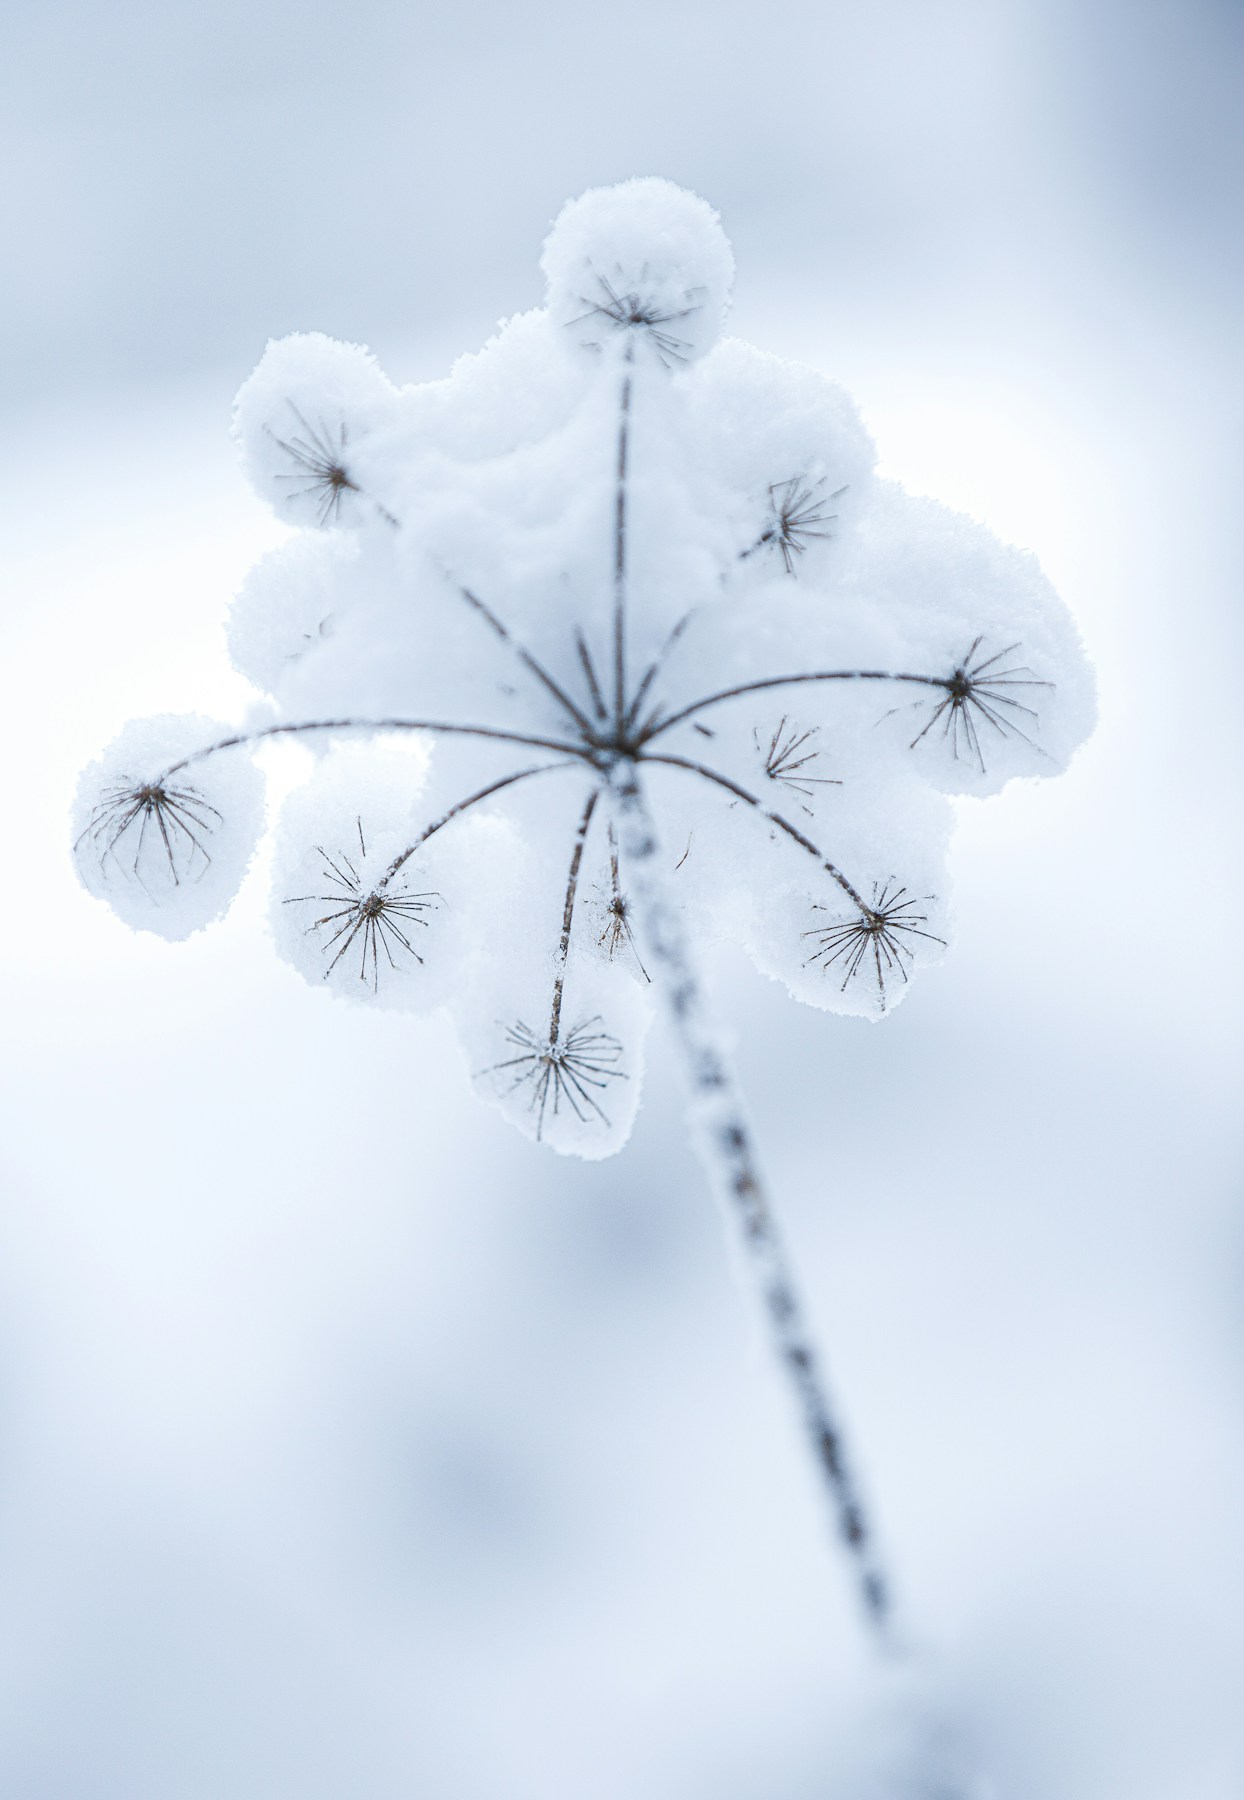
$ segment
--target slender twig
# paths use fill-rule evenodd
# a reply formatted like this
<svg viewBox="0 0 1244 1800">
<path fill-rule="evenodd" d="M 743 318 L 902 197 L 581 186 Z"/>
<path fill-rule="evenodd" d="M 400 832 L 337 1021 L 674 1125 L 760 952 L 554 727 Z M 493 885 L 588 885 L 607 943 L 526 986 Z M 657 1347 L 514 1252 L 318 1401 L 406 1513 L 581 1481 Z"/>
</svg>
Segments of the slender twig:
<svg viewBox="0 0 1244 1800">
<path fill-rule="evenodd" d="M 760 679 L 713 693 L 670 714 L 650 721 L 638 736 L 642 745 L 709 707 L 743 695 L 786 686 L 822 682 L 901 682 L 946 689 L 951 686 L 952 678 L 874 670 L 835 670 L 783 675 Z"/>
<path fill-rule="evenodd" d="M 611 820 L 608 830 L 610 849 L 610 896 L 606 906 L 606 922 L 597 942 L 606 948 L 611 961 L 624 942 L 630 947 L 640 971 L 646 982 L 652 981 L 639 954 L 630 920 L 630 907 L 621 887 L 620 866 L 615 827 Z"/>
<path fill-rule="evenodd" d="M 672 629 L 638 685 L 625 716 L 625 728 L 628 733 L 633 731 L 643 705 L 652 684 L 698 609 L 693 607 L 683 615 Z"/>
<path fill-rule="evenodd" d="M 548 1039 L 550 1046 L 556 1046 L 559 1034 L 564 986 L 579 876 L 585 844 L 600 792 L 599 788 L 592 791 L 586 804 L 574 841 L 564 901 L 562 928 L 557 955 Z"/>
<path fill-rule="evenodd" d="M 649 753 L 643 760 L 682 769 L 720 787 L 751 806 L 767 820 L 781 830 L 801 848 L 814 858 L 865 915 L 869 915 L 870 909 L 849 879 L 803 832 L 780 814 L 767 807 L 762 800 L 731 779 L 701 764 L 678 757 Z"/>
<path fill-rule="evenodd" d="M 452 821 L 496 793 L 536 775 L 572 766 L 564 763 L 545 764 L 512 773 L 499 779 L 455 804 L 422 831 L 412 844 L 395 858 L 377 884 L 377 890 L 383 890 L 410 857 L 429 839 Z"/>
<path fill-rule="evenodd" d="M 617 449 L 614 524 L 614 616 L 615 720 L 620 735 L 626 713 L 626 626 L 628 458 L 632 384 L 633 344 L 628 340 L 624 355 L 625 371 L 621 386 Z"/>
<path fill-rule="evenodd" d="M 564 1103 L 582 1123 L 593 1113 L 607 1127 L 610 1121 L 594 1094 L 614 1079 L 626 1079 L 623 1071 L 616 1066 L 622 1053 L 622 1043 L 604 1030 L 600 1014 L 580 1021 L 563 1033 L 562 1015 L 566 973 L 583 852 L 601 789 L 594 788 L 588 799 L 574 839 L 563 906 L 562 927 L 557 951 L 549 1023 L 543 1037 L 521 1020 L 506 1028 L 506 1041 L 520 1052 L 482 1072 L 487 1074 L 514 1071 L 507 1093 L 527 1083 L 531 1089 L 530 1105 L 536 1116 L 536 1138 L 540 1141 L 550 1100 L 555 1117 Z"/>
<path fill-rule="evenodd" d="M 593 708 L 599 721 L 603 723 L 608 719 L 608 711 L 587 642 L 581 627 L 577 627 L 575 632 L 577 654 L 587 680 Z"/>
<path fill-rule="evenodd" d="M 395 718 L 379 719 L 356 719 L 347 718 L 282 724 L 232 735 L 195 750 L 166 768 L 153 785 L 163 785 L 174 774 L 223 750 L 258 743 L 279 737 L 321 731 L 364 731 L 375 733 L 410 731 L 467 736 L 543 749 L 590 761 L 592 756 L 585 746 L 536 736 L 475 725 Z"/>
<path fill-rule="evenodd" d="M 461 596 L 489 626 L 501 641 L 511 648 L 520 661 L 572 717 L 582 731 L 590 736 L 593 727 L 585 714 L 538 660 L 500 619 L 492 609 L 469 588 L 463 584 L 457 584 L 457 590 Z"/>
</svg>

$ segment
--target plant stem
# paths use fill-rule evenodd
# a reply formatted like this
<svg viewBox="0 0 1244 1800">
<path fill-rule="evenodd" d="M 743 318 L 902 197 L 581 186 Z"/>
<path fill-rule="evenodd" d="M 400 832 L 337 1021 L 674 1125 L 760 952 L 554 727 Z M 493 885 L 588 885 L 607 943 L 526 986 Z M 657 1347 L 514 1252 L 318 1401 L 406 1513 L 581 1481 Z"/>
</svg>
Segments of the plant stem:
<svg viewBox="0 0 1244 1800">
<path fill-rule="evenodd" d="M 845 1543 L 868 1622 L 884 1644 L 889 1642 L 892 1603 L 845 1450 L 843 1433 L 835 1417 L 784 1246 L 760 1176 L 740 1092 L 708 1011 L 677 906 L 670 896 L 662 869 L 661 849 L 635 763 L 621 760 L 608 774 L 629 886 L 635 897 L 654 985 L 662 994 L 684 1067 L 696 1145 L 711 1186 L 741 1228 L 743 1245 L 758 1282 L 778 1357 L 793 1387 L 840 1533 Z"/>
</svg>

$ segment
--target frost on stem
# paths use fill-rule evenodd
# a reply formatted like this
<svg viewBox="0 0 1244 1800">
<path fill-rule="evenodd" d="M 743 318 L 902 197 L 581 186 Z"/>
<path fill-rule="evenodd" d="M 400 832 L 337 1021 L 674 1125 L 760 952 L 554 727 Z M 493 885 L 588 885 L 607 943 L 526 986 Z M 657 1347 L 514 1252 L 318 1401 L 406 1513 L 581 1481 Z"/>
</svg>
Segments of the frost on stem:
<svg viewBox="0 0 1244 1800">
<path fill-rule="evenodd" d="M 609 836 L 610 854 L 609 887 L 603 905 L 603 925 L 596 941 L 611 961 L 624 953 L 631 955 L 644 981 L 651 981 L 639 954 L 631 919 L 631 904 L 621 885 L 620 863 L 615 830 L 611 824 Z"/>
</svg>

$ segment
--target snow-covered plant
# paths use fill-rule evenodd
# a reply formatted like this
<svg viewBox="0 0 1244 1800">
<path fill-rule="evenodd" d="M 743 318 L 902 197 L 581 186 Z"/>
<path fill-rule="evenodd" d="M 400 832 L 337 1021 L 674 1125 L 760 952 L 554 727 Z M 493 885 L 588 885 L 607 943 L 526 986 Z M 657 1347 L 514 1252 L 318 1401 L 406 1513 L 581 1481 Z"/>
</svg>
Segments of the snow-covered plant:
<svg viewBox="0 0 1244 1800">
<path fill-rule="evenodd" d="M 479 1092 L 534 1140 L 591 1159 L 622 1147 L 639 1101 L 644 1037 L 655 1002 L 664 1006 L 687 1077 L 692 1123 L 710 1178 L 737 1215 L 872 1617 L 884 1623 L 888 1599 L 760 1176 L 744 1111 L 696 971 L 695 946 L 728 933 L 797 998 L 827 1010 L 879 1018 L 946 946 L 945 863 L 950 795 L 994 793 L 1011 777 L 1056 773 L 1092 723 L 1092 687 L 1073 625 L 1035 563 L 976 524 L 873 476 L 873 448 L 850 399 L 821 375 L 720 336 L 734 264 L 716 215 L 702 200 L 658 178 L 589 192 L 563 209 L 544 247 L 547 306 L 512 319 L 441 382 L 394 388 L 366 350 L 311 333 L 273 342 L 238 397 L 235 428 L 250 479 L 298 534 L 256 566 L 229 622 L 233 661 L 271 700 L 244 728 L 169 716 L 129 726 L 83 778 L 73 836 L 83 881 L 130 923 L 181 939 L 222 914 L 240 883 L 262 825 L 255 748 L 291 736 L 316 749 L 315 767 L 278 824 L 272 925 L 280 952 L 311 981 L 365 1004 L 452 1012 Z"/>
</svg>

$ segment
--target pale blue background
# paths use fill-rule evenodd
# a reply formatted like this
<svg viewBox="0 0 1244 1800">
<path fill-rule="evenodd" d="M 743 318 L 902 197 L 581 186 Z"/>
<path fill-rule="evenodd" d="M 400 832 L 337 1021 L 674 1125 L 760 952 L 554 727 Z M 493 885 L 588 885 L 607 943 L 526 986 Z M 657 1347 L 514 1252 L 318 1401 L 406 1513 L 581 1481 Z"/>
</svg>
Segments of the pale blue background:
<svg viewBox="0 0 1244 1800">
<path fill-rule="evenodd" d="M 4 831 L 0 1322 L 0 1792 L 18 1800 L 906 1800 L 917 1791 L 868 1776 L 902 1706 L 868 1664 L 797 1436 L 684 1137 L 664 1051 L 626 1155 L 588 1170 L 537 1153 L 476 1104 L 443 1029 L 338 1007 L 273 961 L 260 872 L 225 925 L 177 949 L 128 934 L 74 886 L 64 816 L 77 768 L 134 712 L 243 707 L 219 629 L 230 591 L 275 531 L 234 471 L 227 410 L 268 335 L 310 326 L 371 343 L 396 379 L 433 374 L 539 295 L 538 242 L 564 197 L 635 172 L 664 172 L 718 205 L 740 261 L 735 330 L 845 380 L 877 433 L 886 469 L 1036 551 L 1077 611 L 1102 674 L 1102 726 L 1067 778 L 965 810 L 954 860 L 959 936 L 951 958 L 878 1030 L 803 1012 L 727 955 L 711 965 L 771 1171 L 911 1621 L 937 1652 L 945 1703 L 1006 1800 L 1235 1800 L 1244 1791 L 1240 1147 L 1240 196 L 1244 12 L 1199 0 L 600 6 L 7 5 L 0 76 Z"/>
</svg>

